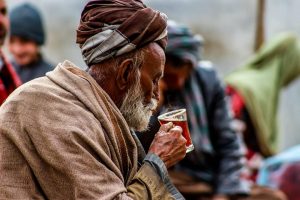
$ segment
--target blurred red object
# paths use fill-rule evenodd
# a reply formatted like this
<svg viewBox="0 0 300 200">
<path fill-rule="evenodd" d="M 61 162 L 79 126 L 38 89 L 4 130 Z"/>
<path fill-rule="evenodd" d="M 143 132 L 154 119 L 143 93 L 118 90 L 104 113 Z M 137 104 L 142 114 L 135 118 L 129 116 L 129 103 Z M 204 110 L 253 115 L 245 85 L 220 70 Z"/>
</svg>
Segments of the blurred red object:
<svg viewBox="0 0 300 200">
<path fill-rule="evenodd" d="M 290 163 L 286 166 L 281 174 L 278 178 L 279 183 L 278 187 L 286 194 L 289 200 L 300 200 L 300 162 L 296 162 L 294 163 Z"/>
</svg>

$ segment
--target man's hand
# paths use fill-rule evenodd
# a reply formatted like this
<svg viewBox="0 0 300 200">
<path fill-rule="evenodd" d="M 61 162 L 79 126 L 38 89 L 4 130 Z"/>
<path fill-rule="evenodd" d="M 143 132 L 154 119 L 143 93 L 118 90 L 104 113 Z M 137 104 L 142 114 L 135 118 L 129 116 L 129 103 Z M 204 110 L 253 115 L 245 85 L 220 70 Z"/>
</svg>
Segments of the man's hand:
<svg viewBox="0 0 300 200">
<path fill-rule="evenodd" d="M 165 164 L 167 168 L 168 168 L 172 166 L 184 158 L 186 153 L 186 140 L 182 135 L 182 130 L 180 126 L 175 126 L 170 122 L 161 126 L 152 143 L 149 149 L 149 152 L 158 155 Z"/>
</svg>

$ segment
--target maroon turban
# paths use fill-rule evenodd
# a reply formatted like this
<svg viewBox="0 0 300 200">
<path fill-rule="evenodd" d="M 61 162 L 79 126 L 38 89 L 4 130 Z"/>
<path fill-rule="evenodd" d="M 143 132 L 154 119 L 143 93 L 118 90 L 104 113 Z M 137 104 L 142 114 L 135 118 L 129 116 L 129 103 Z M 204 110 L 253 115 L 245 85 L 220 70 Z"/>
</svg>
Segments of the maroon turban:
<svg viewBox="0 0 300 200">
<path fill-rule="evenodd" d="M 155 41 L 163 48 L 165 49 L 167 38 L 167 32 L 166 28 L 167 24 L 167 19 L 166 15 L 150 8 L 148 8 L 139 0 L 93 0 L 86 5 L 82 13 L 80 24 L 77 31 L 77 41 L 80 45 L 85 62 L 89 66 L 92 64 L 98 63 L 108 58 L 124 54 L 141 47 L 147 44 Z"/>
</svg>

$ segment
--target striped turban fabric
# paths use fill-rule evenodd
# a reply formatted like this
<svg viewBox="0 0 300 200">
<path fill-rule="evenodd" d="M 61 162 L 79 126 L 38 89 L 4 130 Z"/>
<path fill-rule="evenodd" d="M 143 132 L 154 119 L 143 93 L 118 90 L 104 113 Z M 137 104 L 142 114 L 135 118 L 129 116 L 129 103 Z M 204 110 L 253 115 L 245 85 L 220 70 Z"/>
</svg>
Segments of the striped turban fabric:
<svg viewBox="0 0 300 200">
<path fill-rule="evenodd" d="M 121 55 L 142 47 L 152 42 L 157 42 L 164 50 L 167 42 L 167 16 L 164 14 L 150 8 L 148 8 L 139 0 L 93 0 L 86 5 L 82 13 L 80 23 L 77 32 L 77 42 L 80 46 L 84 60 L 88 66 L 98 63 L 106 59 Z"/>
</svg>

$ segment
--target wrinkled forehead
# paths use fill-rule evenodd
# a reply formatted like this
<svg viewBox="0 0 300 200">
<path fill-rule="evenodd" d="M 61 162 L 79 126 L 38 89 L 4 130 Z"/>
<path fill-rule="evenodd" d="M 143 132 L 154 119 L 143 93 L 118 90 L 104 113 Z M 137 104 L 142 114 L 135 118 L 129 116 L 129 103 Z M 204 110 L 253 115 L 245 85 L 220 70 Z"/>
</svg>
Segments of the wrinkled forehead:
<svg viewBox="0 0 300 200">
<path fill-rule="evenodd" d="M 147 73 L 151 76 L 155 77 L 156 76 L 161 76 L 163 73 L 165 62 L 165 55 L 164 51 L 161 46 L 156 43 L 152 43 L 146 46 L 144 50 L 144 61 L 141 68 L 143 69 L 141 70 Z"/>
</svg>

